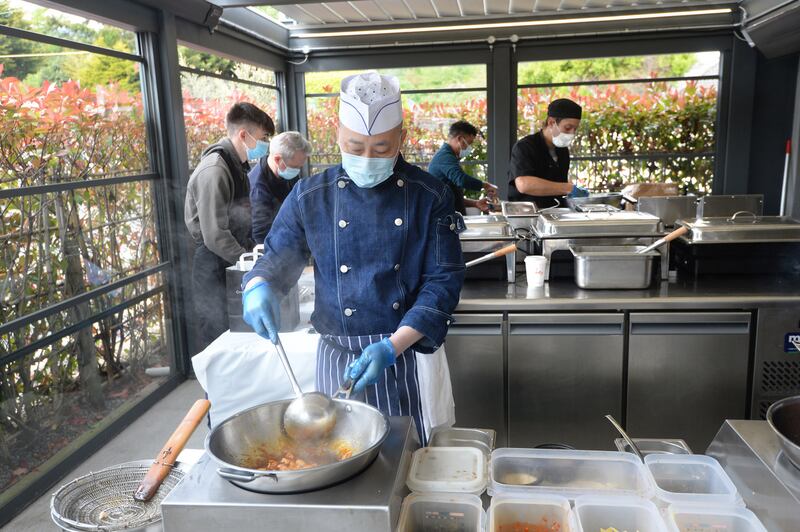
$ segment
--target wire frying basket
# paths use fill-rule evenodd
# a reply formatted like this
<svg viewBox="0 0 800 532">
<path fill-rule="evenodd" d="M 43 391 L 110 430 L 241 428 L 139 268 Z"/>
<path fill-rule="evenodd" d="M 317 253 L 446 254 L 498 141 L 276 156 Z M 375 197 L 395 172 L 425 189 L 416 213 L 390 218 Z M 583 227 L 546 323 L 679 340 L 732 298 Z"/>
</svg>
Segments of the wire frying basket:
<svg viewBox="0 0 800 532">
<path fill-rule="evenodd" d="M 108 532 L 138 529 L 142 530 L 161 521 L 160 503 L 183 477 L 184 473 L 176 464 L 151 500 L 144 502 L 134 500 L 133 495 L 153 462 L 146 459 L 114 466 L 76 478 L 59 489 L 51 499 L 51 516 L 54 522 L 64 530 L 83 532 L 87 531 Z"/>
</svg>

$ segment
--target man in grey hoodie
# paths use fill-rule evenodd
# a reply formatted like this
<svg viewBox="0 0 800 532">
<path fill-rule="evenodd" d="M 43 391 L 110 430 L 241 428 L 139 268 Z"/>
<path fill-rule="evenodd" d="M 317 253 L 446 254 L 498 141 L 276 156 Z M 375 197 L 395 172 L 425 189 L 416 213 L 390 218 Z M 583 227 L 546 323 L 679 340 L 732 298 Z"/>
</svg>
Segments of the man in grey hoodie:
<svg viewBox="0 0 800 532">
<path fill-rule="evenodd" d="M 253 104 L 241 102 L 232 106 L 225 118 L 227 136 L 206 149 L 189 179 L 184 210 L 185 223 L 196 246 L 193 263 L 192 276 L 193 298 L 198 320 L 199 348 L 203 349 L 228 328 L 228 320 L 225 281 L 225 269 L 237 261 L 241 254 L 252 250 L 251 223 L 248 172 L 250 168 L 248 161 L 259 159 L 268 153 L 268 143 L 265 139 L 275 134 L 274 122 L 266 113 Z"/>
</svg>

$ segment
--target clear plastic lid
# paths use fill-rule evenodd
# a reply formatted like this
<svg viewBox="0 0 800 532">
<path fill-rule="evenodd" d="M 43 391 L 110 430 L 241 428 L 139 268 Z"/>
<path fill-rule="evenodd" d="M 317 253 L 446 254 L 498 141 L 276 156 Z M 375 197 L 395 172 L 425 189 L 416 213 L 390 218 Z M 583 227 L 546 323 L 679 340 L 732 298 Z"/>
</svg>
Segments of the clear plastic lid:
<svg viewBox="0 0 800 532">
<path fill-rule="evenodd" d="M 635 497 L 584 496 L 575 499 L 575 511 L 581 532 L 615 531 L 620 532 L 667 532 L 667 527 L 656 506 L 650 501 Z"/>
<path fill-rule="evenodd" d="M 467 493 L 479 495 L 485 490 L 487 481 L 486 473 L 487 469 L 484 454 L 475 447 L 425 447 L 414 452 L 413 458 L 407 481 L 408 488 L 415 492 L 434 492 Z"/>
<path fill-rule="evenodd" d="M 744 506 L 735 486 L 718 462 L 712 457 L 701 455 L 650 455 L 645 457 L 645 464 L 653 478 L 655 485 L 656 497 L 663 506 L 678 503 L 707 504 L 739 506 Z"/>
<path fill-rule="evenodd" d="M 692 505 L 671 505 L 667 512 L 668 526 L 672 532 L 767 532 L 767 530 L 755 514 L 745 508 L 735 507 L 728 507 Z"/>
<path fill-rule="evenodd" d="M 651 477 L 639 459 L 628 453 L 601 451 L 584 451 L 504 448 L 493 451 L 490 463 L 490 482 L 488 491 L 490 495 L 522 495 L 540 493 L 561 495 L 571 499 L 584 495 L 625 495 L 652 498 L 654 491 Z"/>
<path fill-rule="evenodd" d="M 555 495 L 531 495 L 523 497 L 496 496 L 492 500 L 489 510 L 487 532 L 578 532 L 577 521 L 567 498 Z"/>
<path fill-rule="evenodd" d="M 480 498 L 476 495 L 466 494 L 414 493 L 405 498 L 402 507 L 397 532 L 420 532 L 434 530 L 444 532 L 480 532 L 484 529 L 485 515 Z"/>
<path fill-rule="evenodd" d="M 429 443 L 430 447 L 476 447 L 484 453 L 487 464 L 494 446 L 496 432 L 492 429 L 465 428 L 459 427 L 437 427 L 432 431 Z"/>
</svg>

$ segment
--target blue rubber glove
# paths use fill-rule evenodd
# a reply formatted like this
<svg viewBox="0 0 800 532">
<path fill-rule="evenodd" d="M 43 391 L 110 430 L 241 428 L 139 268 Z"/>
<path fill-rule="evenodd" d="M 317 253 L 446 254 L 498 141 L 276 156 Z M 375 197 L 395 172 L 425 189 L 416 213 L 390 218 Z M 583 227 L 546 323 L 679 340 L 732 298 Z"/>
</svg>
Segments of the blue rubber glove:
<svg viewBox="0 0 800 532">
<path fill-rule="evenodd" d="M 361 356 L 350 364 L 346 369 L 344 375 L 345 380 L 349 378 L 354 381 L 353 392 L 355 395 L 361 392 L 368 386 L 377 383 L 386 368 L 396 363 L 396 355 L 394 347 L 387 337 L 379 342 L 368 345 L 362 352 Z"/>
<path fill-rule="evenodd" d="M 589 191 L 583 188 L 576 185 L 573 185 L 572 191 L 569 193 L 568 197 L 573 198 L 580 198 L 587 197 L 591 194 Z"/>
<path fill-rule="evenodd" d="M 254 330 L 259 335 L 277 344 L 278 325 L 280 321 L 280 298 L 265 281 L 256 284 L 245 290 L 242 297 L 243 305 L 243 318 Z"/>
</svg>

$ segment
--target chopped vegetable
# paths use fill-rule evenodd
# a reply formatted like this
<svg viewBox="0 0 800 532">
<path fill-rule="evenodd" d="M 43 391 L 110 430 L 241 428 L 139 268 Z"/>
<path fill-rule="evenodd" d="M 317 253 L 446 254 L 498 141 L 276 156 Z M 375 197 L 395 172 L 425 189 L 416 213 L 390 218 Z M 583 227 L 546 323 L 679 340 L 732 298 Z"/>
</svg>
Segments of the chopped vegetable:
<svg viewBox="0 0 800 532">
<path fill-rule="evenodd" d="M 289 441 L 283 440 L 277 443 L 257 445 L 251 449 L 242 461 L 242 466 L 251 469 L 274 471 L 285 471 L 306 469 L 331 464 L 349 458 L 353 455 L 353 448 L 349 445 L 342 442 L 324 447 L 301 447 Z"/>
</svg>

